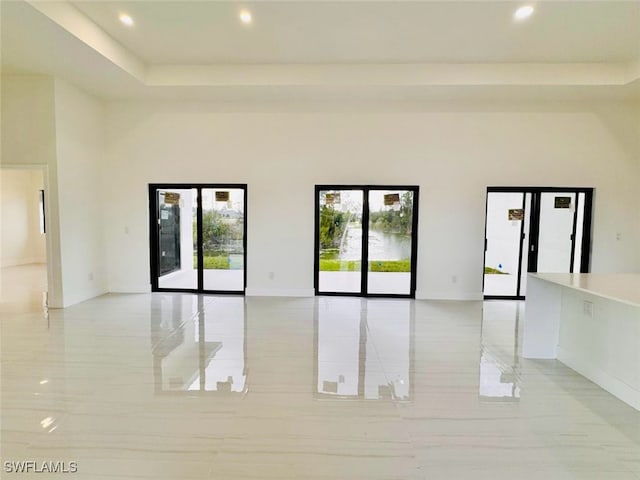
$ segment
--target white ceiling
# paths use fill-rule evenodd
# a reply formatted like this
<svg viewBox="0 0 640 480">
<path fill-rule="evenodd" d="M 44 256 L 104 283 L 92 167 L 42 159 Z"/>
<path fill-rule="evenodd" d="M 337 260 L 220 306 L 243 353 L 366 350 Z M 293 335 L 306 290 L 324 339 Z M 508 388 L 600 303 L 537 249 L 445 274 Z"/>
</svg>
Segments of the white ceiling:
<svg viewBox="0 0 640 480">
<path fill-rule="evenodd" d="M 59 76 L 103 98 L 205 98 L 252 101 L 370 99 L 417 100 L 514 97 L 549 98 L 640 98 L 640 1 L 537 1 L 534 16 L 524 23 L 515 23 L 511 17 L 519 2 L 466 1 L 298 1 L 240 3 L 212 1 L 37 2 L 18 0 L 0 0 L 2 72 L 7 73 L 40 73 Z M 238 21 L 239 8 L 250 8 L 255 22 L 247 28 Z M 137 22 L 133 28 L 124 27 L 117 18 L 122 11 L 130 14 Z"/>
<path fill-rule="evenodd" d="M 563 62 L 611 62 L 628 61 L 640 56 L 640 2 L 540 2 L 531 20 L 515 23 L 511 16 L 519 4 L 512 2 L 259 2 L 241 4 L 252 12 L 254 22 L 248 28 L 238 21 L 239 4 L 216 2 L 137 1 L 103 2 L 83 1 L 72 4 L 146 63 L 175 64 L 247 63 L 426 63 Z M 127 12 L 136 20 L 135 28 L 124 27 L 118 20 L 118 12 Z"/>
</svg>

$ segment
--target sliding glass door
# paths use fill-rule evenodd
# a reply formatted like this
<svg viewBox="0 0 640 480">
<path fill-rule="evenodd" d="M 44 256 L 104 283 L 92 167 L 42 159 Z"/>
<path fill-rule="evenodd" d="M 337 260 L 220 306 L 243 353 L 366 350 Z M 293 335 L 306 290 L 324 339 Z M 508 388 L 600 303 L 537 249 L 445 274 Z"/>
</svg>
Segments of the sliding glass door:
<svg viewBox="0 0 640 480">
<path fill-rule="evenodd" d="M 202 238 L 203 260 L 202 266 L 203 274 L 203 290 L 208 291 L 244 291 L 245 279 L 244 271 L 245 249 L 245 200 L 246 188 L 202 188 Z"/>
<path fill-rule="evenodd" d="M 359 294 L 362 288 L 363 230 L 364 194 L 363 190 L 358 188 L 350 189 L 322 189 L 316 194 L 317 238 L 318 249 L 315 256 L 318 260 L 319 271 L 316 287 L 318 292 L 352 293 Z"/>
<path fill-rule="evenodd" d="M 316 208 L 315 273 L 315 286 L 316 294 L 367 295 L 415 297 L 415 267 L 416 263 L 418 187 L 354 186 L 316 186 L 315 198 Z"/>
<path fill-rule="evenodd" d="M 484 295 L 518 296 L 520 278 L 519 271 L 522 254 L 522 244 L 524 217 L 529 214 L 529 210 L 525 209 L 525 192 L 490 192 L 487 197 L 486 221 L 485 256 L 484 287 Z"/>
<path fill-rule="evenodd" d="M 485 252 L 483 289 L 485 298 L 525 298 L 527 272 L 563 273 L 588 272 L 589 266 L 591 215 L 593 188 L 489 187 L 487 193 L 485 235 Z"/>
<path fill-rule="evenodd" d="M 157 227 L 155 231 L 157 235 L 157 281 L 159 289 L 197 289 L 197 259 L 197 238 L 195 237 L 197 221 L 196 215 L 198 194 L 197 189 L 183 188 L 164 188 L 155 190 L 154 197 L 157 201 L 156 214 Z"/>
<path fill-rule="evenodd" d="M 232 184 L 151 184 L 149 188 L 150 210 L 150 263 L 152 291 L 181 291 L 215 293 L 244 293 L 246 282 L 245 260 L 246 256 L 246 185 Z"/>
<path fill-rule="evenodd" d="M 387 190 L 370 189 L 368 193 L 368 206 L 369 210 L 368 221 L 367 250 L 367 294 L 382 294 L 413 295 L 415 288 L 411 286 L 415 276 L 414 266 L 412 261 L 414 250 L 413 242 L 416 237 L 414 233 L 414 221 L 417 225 L 417 217 L 414 218 L 414 196 L 417 192 L 409 189 Z"/>
</svg>

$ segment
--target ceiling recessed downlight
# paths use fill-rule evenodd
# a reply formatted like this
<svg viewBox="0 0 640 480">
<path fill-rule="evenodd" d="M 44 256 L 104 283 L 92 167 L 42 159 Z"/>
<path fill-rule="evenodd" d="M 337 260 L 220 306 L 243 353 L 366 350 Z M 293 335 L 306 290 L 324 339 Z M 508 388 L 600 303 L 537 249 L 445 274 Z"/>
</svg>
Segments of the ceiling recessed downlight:
<svg viewBox="0 0 640 480">
<path fill-rule="evenodd" d="M 250 11 L 246 10 L 241 10 L 239 14 L 239 17 L 242 23 L 246 24 L 250 24 L 252 21 L 252 15 Z"/>
<path fill-rule="evenodd" d="M 520 21 L 525 19 L 529 17 L 533 14 L 534 10 L 534 7 L 530 5 L 526 5 L 517 9 L 514 14 L 514 19 Z"/>
<path fill-rule="evenodd" d="M 130 15 L 123 13 L 119 15 L 119 18 L 122 23 L 127 26 L 132 26 L 134 25 L 134 21 L 132 17 Z"/>
</svg>

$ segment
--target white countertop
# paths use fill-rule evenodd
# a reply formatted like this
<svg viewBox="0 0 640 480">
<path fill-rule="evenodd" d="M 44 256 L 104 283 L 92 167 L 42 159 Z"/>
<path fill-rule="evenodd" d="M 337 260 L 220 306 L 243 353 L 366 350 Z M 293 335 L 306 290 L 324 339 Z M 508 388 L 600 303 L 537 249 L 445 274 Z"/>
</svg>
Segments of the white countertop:
<svg viewBox="0 0 640 480">
<path fill-rule="evenodd" d="M 640 274 L 621 274 L 587 273 L 576 274 L 566 273 L 528 273 L 530 277 L 540 279 L 585 292 L 635 306 L 640 307 Z"/>
</svg>

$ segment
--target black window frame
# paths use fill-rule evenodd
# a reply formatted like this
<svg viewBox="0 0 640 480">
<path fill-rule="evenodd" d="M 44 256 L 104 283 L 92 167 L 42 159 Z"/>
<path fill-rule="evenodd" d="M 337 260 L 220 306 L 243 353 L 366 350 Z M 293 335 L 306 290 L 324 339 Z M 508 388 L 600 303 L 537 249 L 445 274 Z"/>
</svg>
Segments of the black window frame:
<svg viewBox="0 0 640 480">
<path fill-rule="evenodd" d="M 333 184 L 317 184 L 314 189 L 314 291 L 316 296 L 342 296 L 376 298 L 404 298 L 415 299 L 417 279 L 418 235 L 419 203 L 419 185 L 363 185 L 351 184 L 347 185 Z M 368 293 L 368 262 L 369 198 L 369 192 L 377 190 L 404 190 L 413 192 L 412 223 L 410 289 L 409 294 L 396 294 Z M 363 228 L 362 243 L 361 276 L 360 292 L 337 292 L 319 291 L 320 245 L 319 231 L 320 217 L 320 192 L 329 190 L 363 190 L 363 200 L 362 223 Z"/>
<path fill-rule="evenodd" d="M 244 183 L 149 183 L 148 187 L 149 209 L 149 229 L 151 292 L 169 292 L 238 295 L 245 295 L 247 286 L 247 253 L 248 185 Z M 244 213 L 243 236 L 243 290 L 204 290 L 204 259 L 202 226 L 203 220 L 202 189 L 243 189 Z M 198 191 L 197 202 L 197 257 L 198 263 L 197 288 L 159 288 L 158 261 L 159 256 L 158 241 L 158 222 L 159 206 L 157 200 L 157 190 L 170 190 L 171 189 L 189 190 L 194 189 Z"/>
<path fill-rule="evenodd" d="M 545 193 L 574 193 L 576 198 L 576 207 L 574 213 L 572 233 L 571 261 L 569 267 L 569 273 L 574 273 L 573 269 L 575 250 L 579 194 L 583 192 L 585 201 L 581 245 L 580 273 L 588 273 L 590 269 L 591 253 L 593 200 L 595 191 L 594 187 L 535 187 L 487 186 L 485 200 L 485 221 L 482 281 L 482 291 L 484 292 L 485 269 L 487 245 L 487 225 L 488 201 L 490 193 L 523 193 L 523 209 L 526 208 L 526 194 L 531 193 L 531 209 L 529 229 L 529 243 L 527 267 L 527 273 L 537 273 L 537 268 L 540 212 L 540 194 Z M 527 297 L 521 294 L 522 264 L 524 239 L 524 220 L 521 226 L 520 246 L 516 295 L 483 295 L 484 300 L 523 300 Z"/>
</svg>

